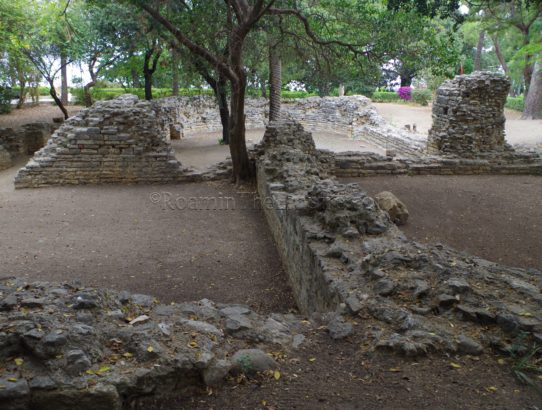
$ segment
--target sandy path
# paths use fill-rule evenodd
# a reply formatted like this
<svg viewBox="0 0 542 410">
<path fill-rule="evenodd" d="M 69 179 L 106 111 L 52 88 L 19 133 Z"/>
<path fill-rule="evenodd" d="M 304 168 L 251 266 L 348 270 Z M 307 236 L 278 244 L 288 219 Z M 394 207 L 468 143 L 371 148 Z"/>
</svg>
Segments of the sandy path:
<svg viewBox="0 0 542 410">
<path fill-rule="evenodd" d="M 432 124 L 431 110 L 431 106 L 425 107 L 391 103 L 373 103 L 382 117 L 386 119 L 389 123 L 397 127 L 402 128 L 407 124 L 417 124 L 418 133 L 427 134 Z M 542 120 L 520 120 L 521 113 L 515 111 L 506 109 L 505 114 L 507 120 L 505 125 L 507 136 L 507 141 L 511 144 L 522 144 L 532 146 L 542 146 Z"/>
</svg>

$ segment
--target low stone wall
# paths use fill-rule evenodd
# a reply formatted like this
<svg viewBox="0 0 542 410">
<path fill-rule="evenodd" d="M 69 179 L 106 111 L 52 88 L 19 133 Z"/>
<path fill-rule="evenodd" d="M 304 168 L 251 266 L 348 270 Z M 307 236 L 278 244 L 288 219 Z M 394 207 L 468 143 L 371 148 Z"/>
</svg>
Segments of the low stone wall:
<svg viewBox="0 0 542 410">
<path fill-rule="evenodd" d="M 258 189 L 266 216 L 301 310 L 306 313 L 333 310 L 354 315 L 363 321 L 367 346 L 395 350 L 408 355 L 422 354 L 434 350 L 477 355 L 490 348 L 505 351 L 514 337 L 523 331 L 538 342 L 542 342 L 542 296 L 539 289 L 542 278 L 542 272 L 504 267 L 454 250 L 441 245 L 422 245 L 409 240 L 392 224 L 387 214 L 356 184 L 344 185 L 329 177 L 329 156 L 315 150 L 311 135 L 294 122 L 277 122 L 269 125 L 257 155 Z"/>
<path fill-rule="evenodd" d="M 37 409 L 42 410 L 126 410 L 141 397 L 155 395 L 165 402 L 169 396 L 182 397 L 205 391 L 206 386 L 218 386 L 230 372 L 234 375 L 242 373 L 253 376 L 255 372 L 274 369 L 278 364 L 265 352 L 295 349 L 304 341 L 303 334 L 313 330 L 312 325 L 293 315 L 274 314 L 270 316 L 262 316 L 242 305 L 223 305 L 206 300 L 164 305 L 151 296 L 100 289 L 85 288 L 69 283 L 58 284 L 41 282 L 27 283 L 18 278 L 0 280 L 0 358 L 2 365 L 0 376 L 0 407 L 4 410 Z"/>
<path fill-rule="evenodd" d="M 355 139 L 370 143 L 385 149 L 394 149 L 401 153 L 408 154 L 419 154 L 425 147 L 425 137 L 392 127 L 379 115 L 369 99 L 362 96 L 349 96 L 347 97 L 314 97 L 299 99 L 283 100 L 281 109 L 283 117 L 291 117 L 302 124 L 308 131 L 323 131 L 343 134 Z M 159 106 L 164 107 L 168 114 L 170 123 L 175 124 L 176 129 L 183 135 L 204 132 L 220 131 L 222 128 L 215 99 L 210 97 L 171 97 L 155 101 Z M 264 128 L 268 122 L 268 99 L 246 99 L 246 129 L 252 129 Z"/>
<path fill-rule="evenodd" d="M 477 175 L 492 174 L 515 175 L 542 175 L 542 160 L 538 154 L 533 152 L 501 154 L 497 156 L 491 154 L 485 157 L 471 158 L 446 157 L 432 156 L 404 158 L 397 158 L 387 157 L 374 153 L 347 152 L 337 153 L 326 152 L 319 155 L 325 155 L 329 172 L 338 177 L 359 177 L 379 175 L 398 175 L 402 174 L 415 175 Z"/>
<path fill-rule="evenodd" d="M 433 106 L 433 125 L 429 132 L 428 149 L 430 153 L 451 154 L 465 157 L 474 156 L 479 153 L 503 151 L 509 149 L 505 142 L 505 125 L 504 107 L 510 86 L 510 81 L 505 77 L 499 74 L 488 72 L 474 72 L 473 74 L 457 76 L 452 80 L 447 80 L 438 88 Z"/>
<path fill-rule="evenodd" d="M 40 187 L 54 185 L 69 185 L 111 183 L 163 183 L 190 180 L 193 176 L 176 159 L 168 141 L 169 127 L 166 115 L 160 115 L 165 109 L 147 101 L 141 101 L 134 95 L 125 95 L 113 100 L 98 102 L 90 108 L 81 111 L 75 116 L 67 120 L 54 134 L 44 148 L 37 152 L 33 159 L 15 175 L 15 188 Z"/>
<path fill-rule="evenodd" d="M 4 147 L 5 146 L 0 145 L 0 170 L 6 169 L 10 167 L 11 167 L 12 163 L 11 157 L 9 153 Z"/>
<path fill-rule="evenodd" d="M 58 124 L 51 124 L 44 122 L 26 124 L 16 129 L 8 128 L 0 128 L 0 145 L 4 145 L 5 149 L 14 157 L 20 155 L 32 155 L 40 149 L 43 148 L 53 133 L 59 126 Z"/>
</svg>

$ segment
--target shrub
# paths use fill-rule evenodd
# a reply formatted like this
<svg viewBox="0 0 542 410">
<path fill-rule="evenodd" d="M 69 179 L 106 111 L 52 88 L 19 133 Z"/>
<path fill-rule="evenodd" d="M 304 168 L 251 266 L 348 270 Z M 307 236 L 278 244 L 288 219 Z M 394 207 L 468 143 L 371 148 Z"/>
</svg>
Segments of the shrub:
<svg viewBox="0 0 542 410">
<path fill-rule="evenodd" d="M 412 92 L 412 101 L 423 106 L 427 106 L 432 98 L 432 92 L 428 89 L 413 89 Z"/>
<path fill-rule="evenodd" d="M 410 101 L 412 98 L 412 88 L 409 86 L 402 86 L 404 87 L 400 87 L 397 93 L 398 93 L 399 98 L 406 101 Z"/>
<path fill-rule="evenodd" d="M 12 91 L 10 87 L 0 86 L 0 113 L 9 113 L 11 110 L 11 100 L 13 96 L 13 95 Z"/>
<path fill-rule="evenodd" d="M 518 111 L 523 112 L 524 108 L 524 99 L 523 95 L 518 97 L 507 97 L 507 100 L 505 106 L 507 108 Z"/>
<path fill-rule="evenodd" d="M 373 102 L 396 102 L 400 99 L 399 98 L 398 94 L 394 92 L 382 91 L 376 91 L 372 94 L 371 98 Z"/>
</svg>

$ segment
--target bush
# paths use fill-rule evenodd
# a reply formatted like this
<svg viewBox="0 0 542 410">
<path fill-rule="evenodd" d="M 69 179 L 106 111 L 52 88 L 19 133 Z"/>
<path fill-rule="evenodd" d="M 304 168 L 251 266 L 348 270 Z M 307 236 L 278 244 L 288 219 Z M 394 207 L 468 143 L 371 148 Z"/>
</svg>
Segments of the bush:
<svg viewBox="0 0 542 410">
<path fill-rule="evenodd" d="M 432 92 L 428 89 L 413 89 L 412 92 L 412 101 L 423 106 L 427 106 L 431 100 L 432 98 Z"/>
<path fill-rule="evenodd" d="M 412 88 L 409 86 L 402 86 L 404 87 L 400 87 L 397 93 L 398 93 L 398 95 L 401 100 L 410 101 L 412 98 Z"/>
<path fill-rule="evenodd" d="M 11 111 L 11 99 L 13 98 L 13 94 L 11 88 L 9 87 L 0 86 L 0 112 L 1 114 L 8 113 Z"/>
<path fill-rule="evenodd" d="M 396 102 L 400 99 L 398 94 L 394 92 L 382 91 L 375 91 L 372 96 L 371 98 L 373 102 Z"/>
<path fill-rule="evenodd" d="M 522 96 L 518 97 L 507 97 L 507 100 L 505 106 L 507 108 L 518 111 L 523 112 L 524 108 L 524 98 L 525 97 Z"/>
</svg>

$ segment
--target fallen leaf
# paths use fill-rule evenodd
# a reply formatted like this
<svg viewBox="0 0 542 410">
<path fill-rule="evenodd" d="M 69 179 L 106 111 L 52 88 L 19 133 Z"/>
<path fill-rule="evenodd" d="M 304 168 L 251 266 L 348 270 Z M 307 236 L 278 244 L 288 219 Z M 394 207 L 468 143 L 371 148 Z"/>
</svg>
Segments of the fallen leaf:
<svg viewBox="0 0 542 410">
<path fill-rule="evenodd" d="M 13 377 L 7 378 L 7 380 L 11 382 L 16 382 L 17 380 L 17 378 Z"/>
<path fill-rule="evenodd" d="M 95 374 L 93 370 L 89 369 L 84 372 L 88 375 L 93 375 Z"/>
<path fill-rule="evenodd" d="M 124 352 L 122 356 L 126 358 L 132 358 L 133 356 L 133 354 L 129 352 Z"/>
<path fill-rule="evenodd" d="M 505 364 L 505 360 L 503 358 L 499 358 L 497 362 L 498 362 L 499 365 L 503 365 Z"/>
<path fill-rule="evenodd" d="M 279 380 L 281 377 L 281 373 L 277 370 L 275 370 L 273 374 L 273 377 L 276 379 L 274 380 Z"/>
<path fill-rule="evenodd" d="M 196 341 L 192 341 L 188 343 L 188 346 L 192 348 L 198 348 L 199 346 L 197 342 Z"/>
<path fill-rule="evenodd" d="M 21 366 L 24 362 L 25 361 L 21 358 L 15 358 L 14 360 L 16 365 L 19 366 Z"/>
<path fill-rule="evenodd" d="M 392 372 L 401 372 L 401 369 L 399 368 L 390 368 L 389 371 Z"/>
<path fill-rule="evenodd" d="M 154 352 L 154 350 L 153 346 L 148 346 L 147 349 L 148 352 L 150 353 Z"/>
<path fill-rule="evenodd" d="M 496 392 L 497 390 L 498 389 L 494 386 L 488 386 L 490 387 L 486 387 L 486 390 L 489 392 Z"/>
<path fill-rule="evenodd" d="M 315 362 L 316 360 L 316 358 L 309 358 L 309 362 Z"/>
<path fill-rule="evenodd" d="M 102 366 L 99 370 L 95 372 L 98 375 L 100 375 L 107 372 L 111 370 L 112 369 L 108 366 Z"/>
<path fill-rule="evenodd" d="M 457 369 L 461 368 L 462 366 L 456 363 L 452 362 L 450 362 L 451 367 Z"/>
</svg>

